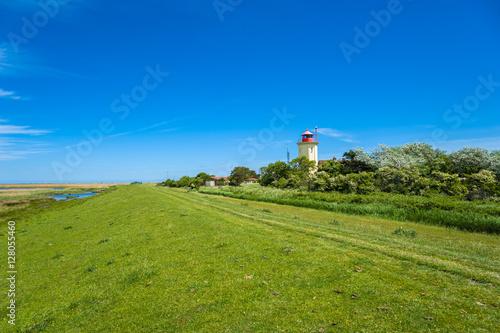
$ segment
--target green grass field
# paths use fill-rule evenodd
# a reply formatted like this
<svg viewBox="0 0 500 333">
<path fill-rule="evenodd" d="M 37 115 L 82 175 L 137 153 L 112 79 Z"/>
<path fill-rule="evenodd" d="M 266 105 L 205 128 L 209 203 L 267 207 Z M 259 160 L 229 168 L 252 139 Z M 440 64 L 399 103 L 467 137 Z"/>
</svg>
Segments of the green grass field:
<svg viewBox="0 0 500 333">
<path fill-rule="evenodd" d="M 4 320 L 0 331 L 46 332 L 390 332 L 494 332 L 500 329 L 500 236 L 446 229 L 442 227 L 361 216 L 353 216 L 327 211 L 229 198 L 148 185 L 131 185 L 116 188 L 87 199 L 56 203 L 49 207 L 15 213 L 17 233 L 16 327 L 12 327 Z M 4 250 L 0 251 L 1 268 L 7 278 L 7 216 L 3 216 L 0 226 Z M 416 238 L 394 233 L 398 227 L 416 231 Z M 6 318 L 8 301 L 4 295 L 0 302 L 2 317 Z M 6 295 L 8 288 L 7 280 L 3 279 L 1 292 Z"/>
</svg>

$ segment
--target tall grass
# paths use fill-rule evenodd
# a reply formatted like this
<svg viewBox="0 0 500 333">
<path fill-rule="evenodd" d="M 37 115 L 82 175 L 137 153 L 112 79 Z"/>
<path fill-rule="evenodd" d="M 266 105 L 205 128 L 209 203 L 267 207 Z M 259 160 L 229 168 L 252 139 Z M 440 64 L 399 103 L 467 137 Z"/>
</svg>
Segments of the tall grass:
<svg viewBox="0 0 500 333">
<path fill-rule="evenodd" d="M 199 191 L 202 193 L 220 195 L 228 197 L 303 207 L 331 211 L 348 214 L 373 216 L 397 220 L 423 223 L 476 232 L 482 232 L 494 234 L 500 234 L 500 205 L 493 203 L 487 203 L 483 202 L 475 203 L 461 201 L 453 198 L 440 197 L 436 198 L 414 197 L 383 193 L 379 193 L 372 195 L 358 195 L 342 194 L 334 192 L 322 193 L 301 192 L 297 190 L 282 190 L 257 186 L 211 188 L 204 188 Z"/>
</svg>

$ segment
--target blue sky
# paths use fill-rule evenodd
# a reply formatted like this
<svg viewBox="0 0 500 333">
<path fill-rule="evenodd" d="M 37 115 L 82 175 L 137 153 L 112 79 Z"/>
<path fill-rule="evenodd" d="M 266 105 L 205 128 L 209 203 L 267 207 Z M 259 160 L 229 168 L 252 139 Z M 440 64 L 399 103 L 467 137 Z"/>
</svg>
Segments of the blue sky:
<svg viewBox="0 0 500 333">
<path fill-rule="evenodd" d="M 13 0 L 0 2 L 0 183 L 61 182 L 157 181 L 205 172 L 225 177 L 235 165 L 245 165 L 255 170 L 277 160 L 286 160 L 287 144 L 292 158 L 298 156 L 296 143 L 304 129 L 319 127 L 319 159 L 337 157 L 357 146 L 370 150 L 379 144 L 396 145 L 423 141 L 448 151 L 471 145 L 500 150 L 500 3 L 495 0 L 459 1 L 455 0 L 313 1 L 184 0 L 107 2 L 94 0 Z"/>
</svg>

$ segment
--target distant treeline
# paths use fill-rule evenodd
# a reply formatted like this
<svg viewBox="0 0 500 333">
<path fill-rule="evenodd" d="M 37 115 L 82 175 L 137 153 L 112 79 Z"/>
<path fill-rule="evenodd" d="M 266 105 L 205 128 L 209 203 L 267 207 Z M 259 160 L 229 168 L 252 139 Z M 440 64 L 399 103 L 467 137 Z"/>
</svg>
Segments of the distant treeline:
<svg viewBox="0 0 500 333">
<path fill-rule="evenodd" d="M 161 186 L 176 187 L 184 187 L 195 188 L 197 189 L 205 185 L 207 181 L 214 181 L 214 185 L 222 186 L 227 185 L 238 186 L 246 182 L 251 178 L 257 179 L 261 176 L 256 173 L 256 172 L 245 167 L 240 166 L 233 169 L 230 176 L 225 179 L 222 177 L 216 177 L 220 179 L 212 179 L 216 176 L 201 172 L 195 177 L 184 176 L 177 181 L 168 179 L 164 182 L 157 184 Z"/>
<path fill-rule="evenodd" d="M 289 163 L 278 161 L 260 169 L 259 175 L 245 167 L 236 167 L 227 180 L 221 179 L 216 181 L 216 185 L 240 185 L 251 177 L 257 178 L 262 186 L 323 192 L 334 191 L 344 193 L 367 194 L 375 192 L 381 192 L 427 196 L 438 195 L 452 196 L 467 200 L 481 200 L 488 199 L 497 200 L 500 196 L 500 151 L 489 151 L 483 148 L 472 148 L 466 147 L 456 152 L 448 153 L 424 143 L 412 143 L 401 146 L 391 147 L 381 145 L 368 153 L 359 148 L 344 153 L 342 159 L 321 161 L 319 166 L 303 157 L 294 159 Z M 168 180 L 159 184 L 165 186 L 198 188 L 214 177 L 205 173 L 201 173 L 194 177 L 183 176 L 179 181 Z"/>
<path fill-rule="evenodd" d="M 465 147 L 458 151 L 449 154 L 424 143 L 412 143 L 401 146 L 391 147 L 381 145 L 368 154 L 359 148 L 344 153 L 343 159 L 322 161 L 316 172 L 312 172 L 316 167 L 314 162 L 309 161 L 305 158 L 297 158 L 289 164 L 279 161 L 262 168 L 260 185 L 267 186 L 325 192 L 325 191 L 337 191 L 343 193 L 367 194 L 374 192 L 383 192 L 403 194 L 424 195 L 442 194 L 462 197 L 468 200 L 483 199 L 500 196 L 500 151 L 489 152 L 483 148 L 473 148 Z"/>
</svg>

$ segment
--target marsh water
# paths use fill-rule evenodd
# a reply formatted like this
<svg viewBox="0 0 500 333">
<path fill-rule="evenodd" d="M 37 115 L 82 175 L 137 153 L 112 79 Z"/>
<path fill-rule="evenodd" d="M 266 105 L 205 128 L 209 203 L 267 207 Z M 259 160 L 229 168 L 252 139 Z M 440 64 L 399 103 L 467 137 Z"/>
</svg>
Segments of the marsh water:
<svg viewBox="0 0 500 333">
<path fill-rule="evenodd" d="M 52 197 L 56 199 L 56 201 L 67 200 L 79 199 L 89 197 L 97 194 L 99 193 L 87 192 L 85 193 L 66 194 L 60 195 L 50 195 L 47 197 Z"/>
</svg>

